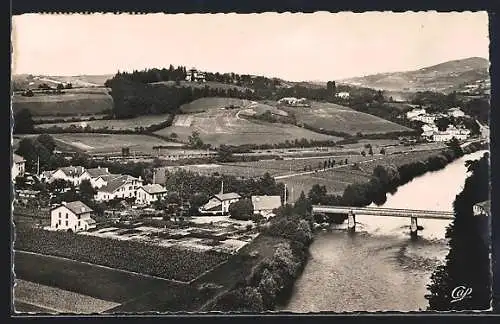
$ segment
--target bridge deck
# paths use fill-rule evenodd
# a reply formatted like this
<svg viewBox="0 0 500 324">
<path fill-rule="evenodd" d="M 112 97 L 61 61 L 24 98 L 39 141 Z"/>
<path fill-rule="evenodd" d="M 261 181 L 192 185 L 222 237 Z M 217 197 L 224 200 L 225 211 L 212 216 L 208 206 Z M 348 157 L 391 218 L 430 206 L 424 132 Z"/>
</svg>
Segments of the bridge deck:
<svg viewBox="0 0 500 324">
<path fill-rule="evenodd" d="M 333 206 L 327 206 L 315 205 L 313 208 L 313 213 L 334 213 L 347 214 L 352 211 L 355 215 L 356 214 L 392 217 L 415 217 L 425 219 L 454 219 L 454 213 L 445 211 L 419 210 L 390 208 L 368 207 Z"/>
</svg>

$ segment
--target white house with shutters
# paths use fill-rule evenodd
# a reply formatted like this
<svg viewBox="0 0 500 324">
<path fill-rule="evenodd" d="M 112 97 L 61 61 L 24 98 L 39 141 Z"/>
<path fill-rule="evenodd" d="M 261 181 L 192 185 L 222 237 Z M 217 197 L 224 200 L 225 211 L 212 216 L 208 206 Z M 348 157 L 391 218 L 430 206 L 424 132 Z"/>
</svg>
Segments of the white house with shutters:
<svg viewBox="0 0 500 324">
<path fill-rule="evenodd" d="M 48 183 L 56 179 L 60 179 L 68 181 L 72 183 L 76 186 L 80 184 L 83 179 L 89 179 L 89 175 L 85 173 L 85 168 L 81 166 L 71 166 L 67 167 L 63 167 L 51 172 L 44 172 L 42 176 L 45 178 Z"/>
<path fill-rule="evenodd" d="M 63 230 L 75 232 L 85 231 L 96 227 L 96 221 L 91 217 L 93 210 L 82 202 L 78 201 L 73 201 L 75 202 L 64 203 L 51 209 L 50 211 L 51 219 L 51 229 L 56 230 Z"/>
<path fill-rule="evenodd" d="M 158 184 L 151 184 L 149 185 L 144 185 L 140 187 L 137 191 L 136 196 L 136 203 L 140 205 L 150 205 L 152 202 L 157 201 L 163 198 L 167 195 L 167 189 L 162 186 Z"/>
<path fill-rule="evenodd" d="M 116 198 L 136 198 L 137 191 L 143 184 L 143 180 L 140 178 L 136 178 L 129 175 L 109 175 L 105 176 L 100 176 L 106 183 L 98 189 L 94 199 L 97 201 L 108 201 L 112 200 Z"/>
</svg>

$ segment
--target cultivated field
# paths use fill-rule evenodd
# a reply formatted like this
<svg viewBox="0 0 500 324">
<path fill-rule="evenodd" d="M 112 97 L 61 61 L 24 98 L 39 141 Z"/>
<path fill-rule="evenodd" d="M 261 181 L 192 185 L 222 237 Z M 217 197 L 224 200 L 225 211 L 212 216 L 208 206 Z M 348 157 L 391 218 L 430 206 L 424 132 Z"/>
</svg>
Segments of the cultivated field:
<svg viewBox="0 0 500 324">
<path fill-rule="evenodd" d="M 252 115 L 261 114 L 267 111 L 280 115 L 288 115 L 285 111 L 279 109 L 274 106 L 259 102 L 244 99 L 220 97 L 207 97 L 198 99 L 186 104 L 182 105 L 180 109 L 182 113 L 196 113 L 222 109 L 231 106 L 235 106 L 242 110 L 241 114 Z"/>
<path fill-rule="evenodd" d="M 315 102 L 311 102 L 311 107 L 283 107 L 282 109 L 290 113 L 294 113 L 298 123 L 306 124 L 315 128 L 330 131 L 342 132 L 354 135 L 361 131 L 364 134 L 384 133 L 400 131 L 409 131 L 410 129 L 405 127 L 383 119 L 369 114 L 362 113 L 346 107 L 330 103 Z"/>
<path fill-rule="evenodd" d="M 166 137 L 175 132 L 180 139 L 186 141 L 193 131 L 198 131 L 202 140 L 206 143 L 218 146 L 222 144 L 242 145 L 243 144 L 272 144 L 304 138 L 311 140 L 338 140 L 341 138 L 316 133 L 296 126 L 287 124 L 271 123 L 249 120 L 242 117 L 238 114 L 238 109 L 229 110 L 223 109 L 212 109 L 205 112 L 190 114 L 178 115 L 175 119 L 173 125 L 155 133 Z"/>
<path fill-rule="evenodd" d="M 112 109 L 113 105 L 113 98 L 108 94 L 108 90 L 104 88 L 87 88 L 83 89 L 75 89 L 65 90 L 66 93 L 60 95 L 35 93 L 34 97 L 25 97 L 18 94 L 13 95 L 12 104 L 14 113 L 20 110 L 25 109 L 30 110 L 33 116 L 42 116 L 46 115 L 55 116 L 73 116 L 95 114 L 99 114 Z"/>
<path fill-rule="evenodd" d="M 168 281 L 96 266 L 75 261 L 51 256 L 33 254 L 16 251 L 15 256 L 15 267 L 16 277 L 25 280 L 34 282 L 110 302 L 120 305 L 108 310 L 108 312 L 134 312 L 157 311 L 183 311 L 196 310 L 203 298 L 196 288 L 185 284 Z M 21 311 L 31 311 L 28 307 L 33 308 L 32 304 L 25 305 L 21 304 Z M 39 308 L 32 311 L 40 311 Z"/>
<path fill-rule="evenodd" d="M 312 174 L 302 175 L 276 180 L 286 184 L 290 193 L 290 201 L 295 201 L 303 190 L 306 195 L 315 183 L 326 187 L 329 193 L 342 195 L 344 190 L 349 184 L 356 183 L 363 183 L 369 181 L 375 167 L 379 165 L 385 166 L 392 165 L 399 166 L 414 161 L 425 160 L 430 156 L 438 154 L 441 150 L 423 150 L 419 151 L 409 151 L 399 154 L 383 155 L 378 155 L 357 160 L 359 168 L 353 170 L 352 161 L 349 160 L 349 164 L 344 166 L 338 166 L 330 170 L 316 172 Z"/>
<path fill-rule="evenodd" d="M 18 75 L 13 75 L 12 79 L 18 88 L 27 89 L 38 89 L 38 86 L 44 83 L 52 87 L 56 87 L 60 83 L 71 83 L 75 87 L 100 87 L 104 86 L 105 81 L 113 77 L 113 75 L 92 75 L 70 76 L 36 76 L 25 74 Z"/>
<path fill-rule="evenodd" d="M 121 147 L 129 147 L 131 155 L 134 152 L 138 153 L 151 154 L 155 152 L 153 148 L 155 146 L 161 145 L 168 146 L 183 146 L 179 143 L 169 142 L 155 137 L 144 135 L 128 135 L 106 134 L 64 133 L 66 134 L 52 134 L 51 136 L 56 140 L 56 144 L 63 150 L 70 150 L 83 151 L 91 153 L 121 153 Z"/>
<path fill-rule="evenodd" d="M 22 303 L 35 306 L 40 305 L 53 313 L 75 313 L 79 314 L 100 313 L 116 307 L 121 304 L 95 298 L 81 294 L 60 289 L 20 279 L 15 279 L 14 299 Z M 30 310 L 23 310 L 22 306 L 15 310 L 21 312 Z"/>
<path fill-rule="evenodd" d="M 140 116 L 135 118 L 127 119 L 97 120 L 72 122 L 50 123 L 40 124 L 36 125 L 36 128 L 49 128 L 55 126 L 63 128 L 67 128 L 73 125 L 75 127 L 89 127 L 93 129 L 104 129 L 104 128 L 112 130 L 134 130 L 140 127 L 146 128 L 153 125 L 159 124 L 166 121 L 170 114 L 162 114 L 160 115 L 148 115 Z"/>
</svg>

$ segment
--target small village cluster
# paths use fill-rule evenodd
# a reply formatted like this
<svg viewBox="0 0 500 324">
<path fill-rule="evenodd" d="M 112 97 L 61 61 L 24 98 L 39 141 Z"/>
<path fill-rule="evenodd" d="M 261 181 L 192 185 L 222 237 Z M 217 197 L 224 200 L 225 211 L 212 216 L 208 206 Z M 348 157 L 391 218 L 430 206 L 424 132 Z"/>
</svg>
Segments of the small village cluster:
<svg viewBox="0 0 500 324">
<path fill-rule="evenodd" d="M 145 208 L 166 197 L 168 192 L 166 188 L 156 183 L 146 185 L 141 177 L 137 178 L 129 175 L 115 174 L 110 173 L 108 168 L 85 168 L 81 166 L 70 166 L 59 168 L 55 170 L 42 172 L 38 178 L 41 182 L 50 183 L 58 179 L 69 182 L 75 186 L 78 186 L 87 179 L 96 191 L 94 198 L 96 202 L 108 202 L 115 199 L 131 199 L 135 203 L 134 208 Z M 90 216 L 95 212 L 81 201 L 73 201 L 54 206 L 50 210 L 51 221 L 50 230 L 70 230 L 74 232 L 84 231 L 95 227 L 96 221 Z M 223 182 L 220 193 L 212 196 L 207 203 L 198 209 L 200 216 L 229 216 L 229 206 L 243 198 L 236 192 L 224 193 Z M 254 215 L 260 215 L 267 219 L 274 216 L 273 211 L 283 205 L 280 196 L 254 196 L 251 199 Z M 13 154 L 12 179 L 21 176 L 26 176 L 25 169 L 25 160 L 17 154 Z M 18 199 L 36 197 L 36 192 L 32 190 L 17 190 Z"/>
<path fill-rule="evenodd" d="M 466 140 L 470 135 L 470 130 L 463 128 L 458 128 L 450 123 L 447 129 L 443 131 L 438 129 L 437 125 L 435 123 L 439 118 L 448 117 L 458 118 L 467 116 L 460 108 L 455 107 L 448 110 L 447 114 L 438 113 L 436 114 L 427 113 L 424 108 L 416 108 L 406 113 L 407 119 L 414 121 L 419 121 L 423 123 L 422 128 L 422 137 L 435 142 L 446 142 L 454 138 L 458 140 Z"/>
</svg>

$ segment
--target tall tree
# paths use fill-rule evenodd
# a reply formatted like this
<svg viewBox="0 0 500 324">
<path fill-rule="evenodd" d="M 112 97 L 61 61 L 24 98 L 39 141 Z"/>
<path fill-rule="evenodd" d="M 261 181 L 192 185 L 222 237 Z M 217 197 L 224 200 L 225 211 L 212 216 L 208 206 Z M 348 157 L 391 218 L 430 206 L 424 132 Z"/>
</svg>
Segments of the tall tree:
<svg viewBox="0 0 500 324">
<path fill-rule="evenodd" d="M 467 163 L 468 168 L 472 173 L 466 180 L 462 192 L 455 198 L 454 207 L 455 218 L 447 230 L 446 236 L 449 240 L 450 249 L 445 264 L 438 267 L 431 277 L 431 284 L 427 286 L 430 293 L 425 297 L 429 302 L 429 309 L 441 311 L 456 310 L 482 310 L 490 308 L 491 288 L 491 279 L 489 254 L 490 250 L 489 245 L 484 243 L 481 224 L 483 216 L 473 216 L 473 205 L 489 199 L 490 186 L 489 181 L 489 165 L 488 156 L 486 155 L 477 162 Z M 456 300 L 451 292 L 459 287 L 472 290 L 464 299 Z"/>
<path fill-rule="evenodd" d="M 23 109 L 18 112 L 14 114 L 14 126 L 13 133 L 16 134 L 28 134 L 33 133 L 34 129 L 34 121 L 33 121 L 31 112 L 27 109 Z"/>
</svg>

